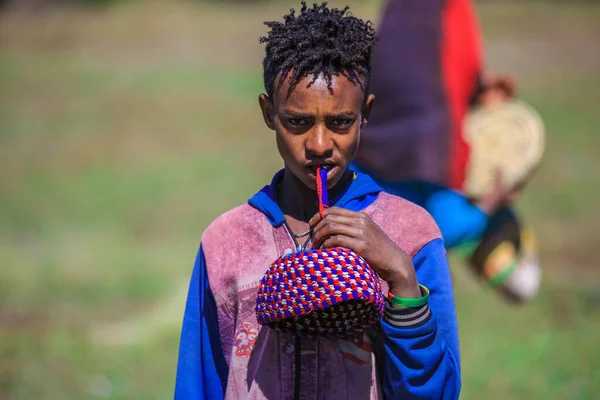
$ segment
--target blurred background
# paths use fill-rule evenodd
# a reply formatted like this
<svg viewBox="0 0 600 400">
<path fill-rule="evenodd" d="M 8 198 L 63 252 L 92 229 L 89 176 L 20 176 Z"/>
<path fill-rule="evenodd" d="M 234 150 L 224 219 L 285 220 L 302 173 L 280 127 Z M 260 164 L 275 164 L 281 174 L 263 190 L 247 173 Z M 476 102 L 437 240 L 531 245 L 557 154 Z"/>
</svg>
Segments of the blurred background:
<svg viewBox="0 0 600 400">
<path fill-rule="evenodd" d="M 279 18 L 300 1 L 215 1 L 0 0 L 0 373 L 0 399 L 172 399 L 181 318 L 189 279 L 202 230 L 219 214 L 243 202 L 265 184 L 281 165 L 272 135 L 263 125 L 256 98 L 262 89 L 261 60 L 264 51 L 257 38 L 266 31 L 261 21 Z M 476 2 L 485 37 L 488 71 L 515 75 L 521 96 L 537 108 L 544 118 L 549 134 L 546 159 L 518 207 L 539 233 L 544 279 L 541 294 L 524 308 L 511 307 L 475 280 L 458 260 L 452 260 L 461 337 L 464 399 L 600 399 L 600 147 L 600 5 L 590 1 L 485 1 Z M 381 1 L 331 1 L 334 6 L 351 5 L 355 15 L 377 21 Z"/>
</svg>

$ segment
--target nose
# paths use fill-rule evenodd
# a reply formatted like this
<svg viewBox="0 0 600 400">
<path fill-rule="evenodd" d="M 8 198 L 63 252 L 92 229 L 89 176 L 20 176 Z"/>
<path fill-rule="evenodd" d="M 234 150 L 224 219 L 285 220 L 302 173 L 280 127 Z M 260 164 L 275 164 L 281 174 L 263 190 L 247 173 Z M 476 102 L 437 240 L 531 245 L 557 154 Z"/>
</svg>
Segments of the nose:
<svg viewBox="0 0 600 400">
<path fill-rule="evenodd" d="M 308 158 L 317 157 L 322 158 L 331 156 L 334 147 L 333 138 L 324 123 L 314 125 L 306 138 L 305 147 Z"/>
</svg>

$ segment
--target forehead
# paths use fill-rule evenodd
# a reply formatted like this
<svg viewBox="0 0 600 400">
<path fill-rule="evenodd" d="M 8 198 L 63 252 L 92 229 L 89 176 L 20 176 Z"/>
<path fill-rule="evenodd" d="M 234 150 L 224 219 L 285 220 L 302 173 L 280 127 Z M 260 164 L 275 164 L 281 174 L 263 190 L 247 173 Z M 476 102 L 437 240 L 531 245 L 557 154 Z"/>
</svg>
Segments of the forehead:
<svg viewBox="0 0 600 400">
<path fill-rule="evenodd" d="M 319 75 L 315 81 L 308 87 L 313 79 L 312 75 L 305 77 L 299 81 L 288 98 L 289 86 L 288 79 L 277 89 L 276 98 L 277 107 L 307 112 L 328 112 L 359 111 L 364 98 L 364 92 L 359 83 L 353 83 L 343 76 L 332 76 L 331 88 L 333 93 L 329 89 L 326 79 L 323 75 Z"/>
</svg>

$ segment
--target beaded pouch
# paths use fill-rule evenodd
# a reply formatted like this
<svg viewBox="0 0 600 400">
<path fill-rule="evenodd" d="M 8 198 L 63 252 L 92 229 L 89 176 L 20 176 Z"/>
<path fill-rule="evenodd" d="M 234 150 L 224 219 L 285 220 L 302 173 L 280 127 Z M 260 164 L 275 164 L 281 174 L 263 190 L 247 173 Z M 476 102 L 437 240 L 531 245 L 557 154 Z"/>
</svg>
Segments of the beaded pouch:
<svg viewBox="0 0 600 400">
<path fill-rule="evenodd" d="M 361 331 L 376 323 L 383 317 L 384 299 L 379 277 L 361 256 L 351 250 L 343 248 L 328 248 L 304 250 L 280 257 L 270 265 L 260 283 L 255 311 L 259 323 L 274 329 L 309 336 L 345 337 Z M 328 205 L 327 186 L 326 188 L 327 170 L 318 167 L 316 176 L 319 211 L 321 215 Z"/>
</svg>

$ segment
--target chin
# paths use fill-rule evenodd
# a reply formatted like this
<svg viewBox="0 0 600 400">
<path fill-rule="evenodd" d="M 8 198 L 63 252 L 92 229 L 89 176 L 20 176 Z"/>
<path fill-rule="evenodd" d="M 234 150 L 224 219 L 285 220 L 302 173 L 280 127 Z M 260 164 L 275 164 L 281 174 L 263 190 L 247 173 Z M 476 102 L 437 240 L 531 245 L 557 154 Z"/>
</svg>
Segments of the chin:
<svg viewBox="0 0 600 400">
<path fill-rule="evenodd" d="M 316 190 L 316 181 L 314 177 L 309 175 L 310 176 L 302 176 L 302 178 L 300 180 L 302 183 L 310 189 L 312 190 Z"/>
<path fill-rule="evenodd" d="M 341 181 L 345 179 L 347 173 L 350 172 L 347 165 L 337 165 L 334 171 L 334 173 L 329 176 L 328 175 L 327 184 L 327 189 L 331 189 L 338 185 Z"/>
<path fill-rule="evenodd" d="M 327 182 L 327 189 L 330 190 L 336 186 L 337 185 L 338 185 L 341 179 L 341 176 L 333 176 L 329 178 Z"/>
</svg>

